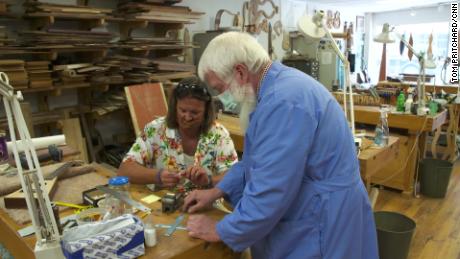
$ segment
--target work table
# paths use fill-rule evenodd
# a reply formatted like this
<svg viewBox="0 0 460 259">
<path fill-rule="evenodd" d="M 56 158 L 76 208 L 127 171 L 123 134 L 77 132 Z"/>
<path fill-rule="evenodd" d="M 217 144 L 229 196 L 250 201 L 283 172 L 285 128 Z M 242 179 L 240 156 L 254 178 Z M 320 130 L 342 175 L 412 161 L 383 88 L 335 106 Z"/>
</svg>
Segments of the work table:
<svg viewBox="0 0 460 259">
<path fill-rule="evenodd" d="M 153 247 L 146 247 L 145 254 L 142 258 L 203 258 L 239 258 L 239 254 L 234 252 L 222 242 L 214 243 L 209 243 L 202 240 L 189 237 L 187 232 L 182 230 L 177 230 L 169 237 L 164 236 L 165 229 L 157 229 L 157 245 Z M 34 258 L 35 235 L 31 235 L 23 238 L 18 235 L 17 230 L 26 227 L 26 225 L 19 225 L 2 209 L 0 209 L 0 242 L 11 252 L 14 257 L 23 259 Z M 149 204 L 142 203 L 152 209 L 153 218 L 154 224 L 172 224 L 181 213 L 177 211 L 171 214 L 163 214 L 161 211 L 161 202 L 156 202 Z M 143 185 L 136 185 L 132 184 L 130 187 L 130 193 L 132 198 L 138 201 L 147 195 L 154 194 L 162 196 L 166 191 L 152 192 Z M 96 164 L 96 173 L 108 178 L 115 174 L 101 165 Z M 219 219 L 223 217 L 225 213 L 216 209 L 206 211 L 202 212 L 215 219 Z M 70 214 L 72 210 L 67 210 L 59 214 L 63 217 Z M 188 215 L 181 224 L 186 225 Z"/>
</svg>

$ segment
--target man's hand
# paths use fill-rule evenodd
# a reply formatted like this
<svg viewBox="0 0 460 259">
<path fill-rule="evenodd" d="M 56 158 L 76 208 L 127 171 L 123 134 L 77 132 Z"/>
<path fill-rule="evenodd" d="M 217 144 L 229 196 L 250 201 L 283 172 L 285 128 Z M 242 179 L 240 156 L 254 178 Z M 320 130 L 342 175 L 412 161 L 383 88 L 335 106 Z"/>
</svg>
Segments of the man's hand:
<svg viewBox="0 0 460 259">
<path fill-rule="evenodd" d="M 161 173 L 161 178 L 162 186 L 167 187 L 172 187 L 176 186 L 180 179 L 180 175 L 174 172 L 171 172 L 167 170 L 163 170 Z"/>
<path fill-rule="evenodd" d="M 221 241 L 216 231 L 216 221 L 204 215 L 199 214 L 197 215 L 190 215 L 188 219 L 187 225 L 187 229 L 189 232 L 189 236 L 202 239 L 206 241 L 213 242 Z"/>
<path fill-rule="evenodd" d="M 217 199 L 223 197 L 224 194 L 220 189 L 216 188 L 211 188 L 213 189 L 203 190 L 195 190 L 193 191 L 185 198 L 183 207 L 183 211 L 190 213 L 193 213 L 202 209 L 211 207 L 213 202 Z"/>
<path fill-rule="evenodd" d="M 205 186 L 209 184 L 207 173 L 205 169 L 199 166 L 189 166 L 187 169 L 182 172 L 181 171 L 181 175 L 187 178 L 194 184 L 200 186 Z"/>
</svg>

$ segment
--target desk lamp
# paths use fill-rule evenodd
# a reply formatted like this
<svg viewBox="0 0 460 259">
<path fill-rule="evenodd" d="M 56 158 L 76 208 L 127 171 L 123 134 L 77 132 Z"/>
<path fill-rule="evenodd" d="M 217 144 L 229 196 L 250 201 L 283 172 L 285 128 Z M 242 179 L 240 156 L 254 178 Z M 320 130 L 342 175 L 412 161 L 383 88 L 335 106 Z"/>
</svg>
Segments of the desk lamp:
<svg viewBox="0 0 460 259">
<path fill-rule="evenodd" d="M 330 32 L 325 25 L 323 21 L 324 14 L 321 12 L 317 12 L 313 17 L 306 14 L 302 16 L 299 20 L 297 24 L 299 31 L 308 39 L 313 39 L 318 41 L 322 38 L 326 36 L 328 40 L 330 40 L 332 46 L 335 53 L 343 63 L 345 72 L 345 85 L 342 90 L 343 90 L 343 99 L 345 115 L 348 120 L 347 111 L 347 102 L 349 102 L 350 108 L 350 119 L 349 124 L 350 124 L 353 136 L 355 136 L 355 124 L 354 113 L 353 94 L 351 85 L 350 80 L 350 66 L 349 62 L 339 48 L 336 42 Z M 349 101 L 347 98 L 347 88 L 348 90 L 348 95 Z"/>
<path fill-rule="evenodd" d="M 60 236 L 51 206 L 49 198 L 45 191 L 45 185 L 43 176 L 35 149 L 33 144 L 22 112 L 20 107 L 19 100 L 22 100 L 22 95 L 20 91 L 14 93 L 14 89 L 9 83 L 8 75 L 0 71 L 0 94 L 2 95 L 10 134 L 12 147 L 18 174 L 26 201 L 28 210 L 35 230 L 36 242 L 34 253 L 36 258 L 40 259 L 51 258 L 63 258 L 63 255 L 60 244 Z M 23 170 L 20 160 L 18 149 L 18 144 L 22 144 L 28 165 L 28 170 Z M 16 132 L 19 133 L 20 139 L 16 139 Z"/>
<path fill-rule="evenodd" d="M 436 68 L 436 65 L 433 59 L 433 55 L 428 55 L 428 59 L 425 59 L 425 53 L 422 51 L 416 52 L 410 44 L 398 33 L 394 31 L 394 27 L 390 29 L 390 25 L 387 23 L 385 23 L 382 28 L 382 32 L 375 37 L 373 41 L 386 44 L 387 43 L 392 43 L 395 41 L 391 34 L 393 34 L 411 51 L 412 51 L 417 58 L 420 65 L 420 69 L 419 74 L 417 78 L 417 89 L 419 96 L 418 106 L 417 111 L 417 115 L 426 115 L 430 110 L 426 107 L 425 96 L 425 68 Z"/>
</svg>

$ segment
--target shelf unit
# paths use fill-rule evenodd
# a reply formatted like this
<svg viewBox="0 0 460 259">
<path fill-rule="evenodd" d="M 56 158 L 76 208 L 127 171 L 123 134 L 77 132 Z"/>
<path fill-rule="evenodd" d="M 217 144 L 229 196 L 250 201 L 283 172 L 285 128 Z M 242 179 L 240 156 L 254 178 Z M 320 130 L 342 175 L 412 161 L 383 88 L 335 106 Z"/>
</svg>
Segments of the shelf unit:
<svg viewBox="0 0 460 259">
<path fill-rule="evenodd" d="M 123 109 L 123 107 L 110 107 L 101 113 L 106 108 L 93 106 L 92 101 L 94 97 L 108 91 L 112 88 L 116 90 L 130 84 L 136 84 L 151 81 L 167 81 L 176 80 L 193 75 L 195 71 L 176 71 L 160 70 L 156 64 L 149 64 L 153 68 L 148 70 L 149 76 L 144 79 L 136 78 L 136 65 L 134 72 L 126 74 L 127 66 L 120 66 L 119 70 L 104 62 L 118 55 L 123 55 L 130 58 L 161 59 L 183 55 L 186 50 L 197 47 L 190 42 L 179 38 L 180 31 L 193 22 L 190 18 L 175 17 L 175 14 L 157 15 L 153 18 L 149 17 L 137 18 L 130 17 L 139 14 L 127 13 L 116 9 L 111 12 L 84 14 L 78 13 L 42 12 L 39 5 L 44 4 L 48 6 L 54 4 L 38 3 L 24 5 L 27 12 L 8 17 L 0 17 L 0 26 L 3 19 L 18 19 L 24 21 L 31 30 L 24 39 L 32 43 L 37 35 L 45 34 L 38 44 L 24 45 L 17 45 L 0 46 L 0 59 L 8 59 L 17 58 L 37 61 L 46 60 L 54 64 L 90 63 L 94 65 L 108 68 L 99 74 L 88 72 L 87 81 L 59 85 L 55 82 L 49 87 L 18 89 L 28 98 L 38 98 L 38 112 L 32 113 L 32 122 L 34 126 L 47 127 L 68 116 L 76 116 L 80 118 L 83 127 L 87 138 L 92 138 L 91 130 L 98 120 L 109 114 Z M 76 44 L 77 40 L 73 38 L 69 39 L 70 43 L 58 44 L 59 32 L 53 32 L 54 28 L 61 26 L 62 33 L 77 33 L 80 37 L 86 31 L 94 31 L 94 28 L 107 28 L 111 24 L 118 27 L 119 38 L 118 42 L 108 41 L 102 44 L 91 45 L 85 44 Z M 72 112 L 57 116 L 55 112 L 49 110 L 49 98 L 59 96 L 65 91 L 72 90 L 76 91 L 79 106 L 89 107 L 84 111 Z M 88 0 L 77 0 L 78 6 L 88 11 Z M 149 35 L 140 39 L 134 35 L 139 31 L 147 30 Z M 76 53 L 74 62 L 62 63 L 69 55 Z M 89 145 L 91 157 L 95 158 L 94 149 Z M 100 83 L 90 80 L 93 74 Z M 137 1 L 130 4 L 147 6 Z M 57 77 L 57 72 L 50 66 L 53 71 L 53 78 Z M 175 7 L 164 6 L 159 8 L 170 9 Z M 199 16 L 199 13 L 193 13 L 192 16 Z M 54 44 L 42 44 L 48 41 Z M 181 10 L 187 7 L 176 7 Z M 102 31 L 114 32 L 106 29 Z M 118 35 L 113 34 L 112 39 Z M 56 5 L 50 8 L 58 8 Z"/>
</svg>

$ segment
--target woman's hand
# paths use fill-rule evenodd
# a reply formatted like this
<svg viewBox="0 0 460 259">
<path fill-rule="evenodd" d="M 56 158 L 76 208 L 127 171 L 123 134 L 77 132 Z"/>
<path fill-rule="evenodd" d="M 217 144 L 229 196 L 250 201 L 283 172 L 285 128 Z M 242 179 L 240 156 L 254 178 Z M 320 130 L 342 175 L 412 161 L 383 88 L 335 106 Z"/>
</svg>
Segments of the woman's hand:
<svg viewBox="0 0 460 259">
<path fill-rule="evenodd" d="M 178 173 L 167 171 L 169 170 L 164 169 L 160 172 L 158 172 L 162 175 L 160 175 L 161 183 L 163 187 L 172 187 L 176 186 L 180 179 L 180 175 Z"/>
<path fill-rule="evenodd" d="M 206 186 L 210 184 L 209 180 L 210 180 L 205 169 L 199 166 L 191 166 L 184 170 L 181 174 L 182 176 L 187 178 L 194 184 L 200 186 Z"/>
</svg>

